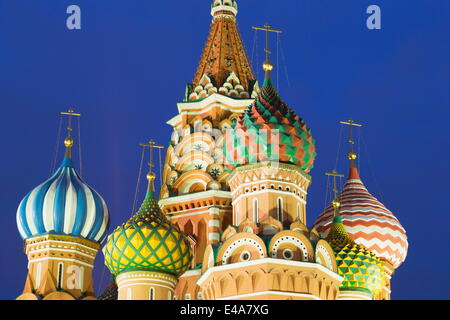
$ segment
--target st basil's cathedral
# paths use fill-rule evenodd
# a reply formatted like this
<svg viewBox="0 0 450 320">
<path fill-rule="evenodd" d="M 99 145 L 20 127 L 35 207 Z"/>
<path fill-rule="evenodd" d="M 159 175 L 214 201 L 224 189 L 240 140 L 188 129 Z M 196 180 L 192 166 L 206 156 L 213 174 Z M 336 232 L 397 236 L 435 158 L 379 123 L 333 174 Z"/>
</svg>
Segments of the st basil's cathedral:
<svg viewBox="0 0 450 320">
<path fill-rule="evenodd" d="M 315 141 L 304 120 L 283 102 L 272 81 L 268 45 L 264 65 L 265 76 L 262 86 L 255 77 L 237 27 L 238 4 L 236 0 L 214 0 L 211 6 L 212 24 L 197 70 L 191 83 L 187 85 L 184 99 L 177 104 L 178 114 L 167 122 L 173 129 L 162 170 L 161 187 L 157 197 L 154 183 L 156 178 L 153 161 L 153 149 L 162 147 L 151 141 L 148 145 L 151 155 L 146 196 L 136 214 L 109 233 L 109 211 L 103 198 L 80 177 L 72 161 L 73 138 L 70 120 L 77 115 L 72 109 L 65 113 L 69 118 L 69 129 L 64 143 L 66 148 L 64 159 L 50 178 L 28 193 L 18 206 L 17 224 L 28 260 L 28 270 L 23 291 L 17 300 L 308 300 L 388 300 L 391 296 L 390 280 L 396 270 L 405 260 L 408 247 L 406 232 L 396 217 L 367 190 L 359 174 L 351 135 L 347 181 L 339 193 L 336 186 L 337 171 L 330 173 L 334 180 L 334 199 L 309 228 L 306 219 L 307 197 L 316 155 Z M 93 262 L 100 248 L 112 279 L 105 292 L 96 297 L 93 287 Z M 358 125 L 350 120 L 346 123 L 351 127 Z M 266 33 L 274 30 L 264 26 Z"/>
</svg>

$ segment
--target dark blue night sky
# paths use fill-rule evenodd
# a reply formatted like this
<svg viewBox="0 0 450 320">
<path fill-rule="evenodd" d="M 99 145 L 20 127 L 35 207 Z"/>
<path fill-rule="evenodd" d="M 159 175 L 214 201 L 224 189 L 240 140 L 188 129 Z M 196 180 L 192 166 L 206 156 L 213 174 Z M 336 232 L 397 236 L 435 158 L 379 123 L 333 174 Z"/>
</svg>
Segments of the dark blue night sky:
<svg viewBox="0 0 450 320">
<path fill-rule="evenodd" d="M 307 217 L 309 227 L 323 208 L 326 186 L 325 172 L 334 168 L 341 120 L 351 118 L 363 123 L 361 153 L 361 176 L 369 190 L 397 216 L 407 231 L 410 246 L 407 259 L 392 278 L 393 299 L 449 299 L 450 271 L 449 235 L 450 221 L 449 199 L 450 87 L 450 0 L 314 0 L 239 0 L 239 27 L 250 58 L 254 41 L 252 26 L 267 23 L 284 30 L 281 41 L 285 59 L 279 53 L 279 89 L 284 101 L 306 121 L 316 139 L 318 156 L 309 193 Z M 59 112 L 71 107 L 82 113 L 81 126 L 84 179 L 104 197 L 110 209 L 112 228 L 125 221 L 131 214 L 141 154 L 139 144 L 152 138 L 165 146 L 170 139 L 171 127 L 165 122 L 177 114 L 176 103 L 182 101 L 186 83 L 192 81 L 210 25 L 210 0 L 135 1 L 97 0 L 0 0 L 0 131 L 1 151 L 0 192 L 0 299 L 13 299 L 21 293 L 27 272 L 27 261 L 16 225 L 16 209 L 22 198 L 33 188 L 48 178 L 53 160 L 59 122 Z M 66 8 L 71 4 L 80 5 L 82 12 L 82 31 L 69 31 L 66 27 Z M 374 3 L 382 9 L 382 30 L 369 31 L 366 27 L 366 8 Z M 109 277 L 100 252 L 96 259 L 95 284 L 97 293 L 107 285 Z M 262 33 L 253 56 L 254 71 L 260 75 L 263 52 Z M 347 144 L 341 150 L 338 170 L 346 174 L 348 165 L 345 156 Z M 272 61 L 276 62 L 276 42 L 274 37 Z M 62 159 L 62 139 L 58 161 Z M 143 198 L 145 182 L 138 198 Z"/>
</svg>

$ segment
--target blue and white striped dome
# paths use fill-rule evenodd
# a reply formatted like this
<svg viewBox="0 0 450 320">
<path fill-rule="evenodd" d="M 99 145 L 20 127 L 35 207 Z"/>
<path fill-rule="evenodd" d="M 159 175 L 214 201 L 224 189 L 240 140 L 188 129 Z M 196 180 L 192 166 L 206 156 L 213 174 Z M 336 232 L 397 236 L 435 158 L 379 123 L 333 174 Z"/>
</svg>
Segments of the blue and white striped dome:
<svg viewBox="0 0 450 320">
<path fill-rule="evenodd" d="M 100 243 L 103 241 L 107 234 L 107 230 L 109 225 L 109 214 L 105 202 L 100 195 L 83 181 L 75 170 L 71 159 L 66 157 L 59 168 L 52 177 L 30 192 L 22 201 L 19 206 L 17 213 L 17 223 L 20 234 L 24 240 L 33 237 L 48 234 L 54 234 L 80 237 Z"/>
</svg>

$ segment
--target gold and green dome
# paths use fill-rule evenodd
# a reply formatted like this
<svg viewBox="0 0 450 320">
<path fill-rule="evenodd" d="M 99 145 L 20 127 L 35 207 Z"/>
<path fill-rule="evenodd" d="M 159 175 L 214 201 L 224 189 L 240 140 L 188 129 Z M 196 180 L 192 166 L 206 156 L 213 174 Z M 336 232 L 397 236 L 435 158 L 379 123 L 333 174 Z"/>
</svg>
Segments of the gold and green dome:
<svg viewBox="0 0 450 320">
<path fill-rule="evenodd" d="M 154 196 L 154 192 L 149 189 L 146 197 L 137 213 L 125 223 L 117 228 L 107 239 L 107 243 L 103 249 L 106 265 L 113 275 L 117 275 L 124 272 L 141 270 L 163 272 L 178 276 L 184 272 L 189 268 L 192 257 L 190 246 L 187 239 L 181 231 L 169 221 L 162 213 Z"/>
<path fill-rule="evenodd" d="M 344 279 L 341 285 L 341 290 L 357 290 L 368 292 L 375 296 L 382 288 L 383 269 L 381 260 L 377 258 L 374 253 L 362 246 L 357 244 L 351 239 L 346 231 L 339 214 L 336 214 L 329 234 L 326 239 L 328 241 L 335 253 L 338 272 Z"/>
</svg>

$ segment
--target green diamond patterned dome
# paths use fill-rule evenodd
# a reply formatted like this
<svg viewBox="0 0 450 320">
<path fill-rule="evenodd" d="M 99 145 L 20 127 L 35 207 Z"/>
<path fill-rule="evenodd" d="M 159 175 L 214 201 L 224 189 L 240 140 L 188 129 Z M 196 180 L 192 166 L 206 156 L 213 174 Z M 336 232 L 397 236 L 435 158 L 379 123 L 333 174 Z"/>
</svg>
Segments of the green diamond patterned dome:
<svg viewBox="0 0 450 320">
<path fill-rule="evenodd" d="M 146 197 L 139 210 L 129 221 L 118 227 L 108 238 L 107 243 L 103 249 L 106 265 L 113 275 L 117 275 L 124 272 L 141 270 L 165 272 L 176 276 L 181 274 L 189 268 L 192 257 L 191 249 L 187 240 L 183 233 L 171 223 L 167 219 L 162 213 L 152 191 L 148 191 Z"/>
<path fill-rule="evenodd" d="M 335 253 L 338 272 L 344 279 L 341 285 L 341 290 L 356 290 L 367 291 L 375 296 L 382 288 L 382 284 L 383 270 L 381 261 L 369 250 L 362 246 L 357 244 L 350 238 L 343 225 L 341 217 L 337 214 L 334 218 L 330 232 L 326 239 L 333 249 Z"/>
<path fill-rule="evenodd" d="M 268 73 L 260 92 L 256 99 L 233 125 L 233 129 L 227 135 L 224 141 L 224 153 L 228 170 L 232 170 L 236 167 L 249 164 L 266 161 L 276 161 L 298 165 L 307 173 L 313 168 L 316 155 L 315 141 L 312 136 L 304 121 L 282 101 L 277 92 Z"/>
</svg>

